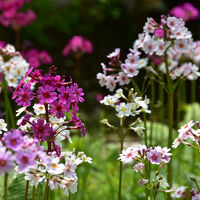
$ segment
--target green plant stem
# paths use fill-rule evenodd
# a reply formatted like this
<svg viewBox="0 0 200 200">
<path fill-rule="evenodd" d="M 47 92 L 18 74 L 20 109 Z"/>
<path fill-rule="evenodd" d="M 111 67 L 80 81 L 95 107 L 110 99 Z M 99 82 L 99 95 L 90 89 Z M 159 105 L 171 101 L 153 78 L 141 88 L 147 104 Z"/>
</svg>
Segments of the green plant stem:
<svg viewBox="0 0 200 200">
<path fill-rule="evenodd" d="M 154 111 L 155 97 L 155 83 L 153 79 L 151 79 L 151 121 L 150 136 L 150 146 L 154 145 L 152 144 L 153 138 L 153 125 Z"/>
<path fill-rule="evenodd" d="M 167 55 L 167 51 L 165 51 L 164 56 L 165 65 L 167 74 L 167 78 L 168 94 L 168 125 L 169 129 L 168 142 L 168 148 L 172 149 L 172 141 L 173 123 L 173 113 L 174 109 L 173 100 L 173 87 L 172 78 L 171 80 L 169 69 Z M 167 177 L 168 183 L 171 188 L 172 184 L 172 157 L 171 159 L 167 166 L 167 171 L 168 175 Z M 169 193 L 167 199 L 170 200 L 171 200 L 171 196 Z"/>
<path fill-rule="evenodd" d="M 160 122 L 163 123 L 164 123 L 164 114 L 165 116 L 164 107 L 164 89 L 162 85 L 160 83 L 159 86 L 159 99 L 161 103 L 160 112 Z M 164 79 L 163 75 L 162 74 L 162 79 Z"/>
<path fill-rule="evenodd" d="M 120 130 L 119 128 L 120 134 L 119 132 L 120 138 L 120 153 L 121 153 L 123 149 L 124 139 L 124 130 L 123 132 L 124 119 L 122 118 L 120 118 Z M 122 171 L 123 173 L 122 168 L 123 166 L 121 161 L 120 161 L 119 176 L 119 188 L 118 199 L 121 200 L 121 196 L 122 184 Z"/>
<path fill-rule="evenodd" d="M 32 200 L 35 200 L 35 186 L 33 186 L 32 193 Z"/>
<path fill-rule="evenodd" d="M 37 189 L 37 200 L 41 199 L 40 198 L 40 184 L 38 184 Z"/>
<path fill-rule="evenodd" d="M 69 200 L 70 200 L 70 194 L 69 192 L 68 199 Z"/>
<path fill-rule="evenodd" d="M 29 185 L 29 181 L 27 181 L 26 184 L 25 199 L 26 200 L 28 200 L 28 191 Z"/>
<path fill-rule="evenodd" d="M 48 177 L 45 185 L 44 196 L 43 200 L 48 200 L 49 198 L 49 179 Z"/>
<path fill-rule="evenodd" d="M 8 182 L 8 173 L 5 173 L 4 178 L 4 191 L 3 198 L 4 200 L 8 200 L 7 188 Z"/>
</svg>

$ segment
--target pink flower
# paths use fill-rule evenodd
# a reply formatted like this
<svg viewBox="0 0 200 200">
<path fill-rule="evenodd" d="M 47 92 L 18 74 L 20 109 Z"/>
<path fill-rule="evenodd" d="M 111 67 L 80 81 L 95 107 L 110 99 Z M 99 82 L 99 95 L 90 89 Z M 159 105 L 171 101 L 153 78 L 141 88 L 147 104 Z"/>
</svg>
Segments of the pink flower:
<svg viewBox="0 0 200 200">
<path fill-rule="evenodd" d="M 164 35 L 164 31 L 161 29 L 156 29 L 154 33 L 154 35 L 160 38 L 163 38 Z"/>
<path fill-rule="evenodd" d="M 138 172 L 139 170 L 141 174 L 142 172 L 143 174 L 142 168 L 143 170 L 144 164 L 143 163 L 139 163 L 134 166 L 134 171 Z"/>
<path fill-rule="evenodd" d="M 54 114 L 58 117 L 56 118 L 62 118 L 64 117 L 64 113 L 69 111 L 69 104 L 63 104 L 62 102 L 58 102 L 56 101 L 51 104 L 51 109 L 49 111 L 51 115 L 55 115 Z"/>
<path fill-rule="evenodd" d="M 18 99 L 17 97 L 16 101 L 18 105 L 23 105 L 21 106 L 27 107 L 31 105 L 31 101 L 34 97 L 33 93 L 30 88 L 32 86 L 29 83 L 25 84 L 24 84 L 22 89 L 21 87 L 17 93 Z"/>
<path fill-rule="evenodd" d="M 44 87 L 42 87 L 40 86 L 37 92 L 39 101 L 42 103 L 47 102 L 47 103 L 51 103 L 55 101 L 57 98 L 57 93 L 52 91 L 54 91 L 54 89 L 53 88 L 47 85 Z"/>
<path fill-rule="evenodd" d="M 156 150 L 149 150 L 151 151 L 147 152 L 147 158 L 152 164 L 156 164 L 159 165 L 162 161 L 162 157 L 161 153 Z"/>
<path fill-rule="evenodd" d="M 92 53 L 93 49 L 93 47 L 91 41 L 85 39 L 81 36 L 73 36 L 71 40 L 69 42 L 65 47 L 63 50 L 63 55 L 66 56 L 71 52 L 74 53 L 82 53 L 80 54 L 88 53 L 88 54 Z"/>
<path fill-rule="evenodd" d="M 7 148 L 9 148 L 15 151 L 19 150 L 22 145 L 23 145 L 23 141 L 21 133 L 21 131 L 17 130 L 11 129 L 11 131 L 5 133 L 3 137 L 3 141 L 5 142 Z"/>
<path fill-rule="evenodd" d="M 0 151 L 0 175 L 4 175 L 6 172 L 9 173 L 13 170 L 15 166 L 14 161 L 15 159 L 11 152 L 7 151 L 8 152 L 4 152 Z"/>
</svg>

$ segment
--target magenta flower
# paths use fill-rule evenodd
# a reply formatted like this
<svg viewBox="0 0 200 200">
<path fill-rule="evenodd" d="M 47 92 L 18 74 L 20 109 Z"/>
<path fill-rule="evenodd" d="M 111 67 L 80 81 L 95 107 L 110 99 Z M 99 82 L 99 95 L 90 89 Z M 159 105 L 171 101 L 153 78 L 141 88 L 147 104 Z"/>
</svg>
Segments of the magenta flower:
<svg viewBox="0 0 200 200">
<path fill-rule="evenodd" d="M 149 150 L 151 151 L 147 152 L 147 158 L 152 164 L 156 164 L 159 165 L 162 161 L 162 154 L 156 150 Z"/>
<path fill-rule="evenodd" d="M 16 100 L 16 101 L 19 106 L 22 105 L 23 107 L 27 107 L 31 105 L 31 101 L 34 97 L 34 95 L 30 88 L 31 88 L 31 87 L 30 83 L 26 83 L 28 84 L 24 84 L 23 87 L 24 88 L 20 88 L 16 95 L 19 97 Z"/>
<path fill-rule="evenodd" d="M 34 154 L 31 153 L 33 152 L 25 152 L 21 150 L 17 152 L 16 153 L 16 161 L 19 166 L 20 173 L 21 172 L 27 171 L 31 168 L 34 168 L 36 164 Z"/>
<path fill-rule="evenodd" d="M 65 47 L 63 51 L 63 55 L 66 56 L 71 52 L 74 53 L 88 53 L 88 54 L 92 53 L 93 49 L 93 47 L 91 41 L 87 40 L 80 36 L 74 36 Z"/>
<path fill-rule="evenodd" d="M 13 170 L 15 166 L 14 161 L 15 159 L 11 152 L 7 151 L 8 152 L 4 152 L 0 151 L 0 175 L 4 175 L 6 172 L 9 173 Z"/>
<path fill-rule="evenodd" d="M 39 101 L 42 103 L 46 102 L 47 103 L 51 103 L 57 99 L 57 93 L 52 91 L 54 91 L 54 89 L 53 88 L 47 85 L 44 87 L 39 86 L 41 87 L 39 87 L 37 92 Z"/>
<path fill-rule="evenodd" d="M 58 102 L 56 101 L 51 104 L 51 109 L 49 111 L 51 115 L 55 115 L 56 113 L 57 118 L 63 118 L 64 116 L 64 112 L 69 112 L 69 105 L 67 104 L 63 104 L 62 102 Z"/>
<path fill-rule="evenodd" d="M 23 144 L 23 139 L 21 133 L 21 131 L 17 129 L 16 130 L 12 129 L 14 130 L 11 129 L 11 131 L 5 133 L 3 137 L 3 141 L 5 142 L 7 148 L 9 148 L 13 150 L 14 151 L 16 151 L 20 149 Z"/>
<path fill-rule="evenodd" d="M 70 102 L 75 96 L 76 95 L 72 94 L 72 91 L 67 85 L 66 89 L 64 86 L 60 86 L 62 87 L 58 88 L 58 90 L 61 94 L 58 95 L 59 100 L 65 104 L 71 103 Z"/>
<path fill-rule="evenodd" d="M 37 122 L 32 122 L 31 130 L 33 131 L 34 138 L 38 139 L 42 139 L 44 142 L 44 138 L 45 139 L 51 135 L 52 129 L 53 128 L 51 128 L 49 123 L 45 123 L 44 119 L 38 119 Z"/>
<path fill-rule="evenodd" d="M 46 74 L 44 75 L 46 76 L 42 77 L 41 82 L 43 85 L 43 87 L 47 86 L 51 87 L 55 89 L 56 87 L 56 83 L 55 85 L 56 81 L 54 76 L 53 78 L 50 74 Z"/>
<path fill-rule="evenodd" d="M 75 82 L 73 86 L 71 86 L 71 88 L 72 90 L 75 95 L 75 99 L 76 97 L 77 101 L 82 102 L 85 100 L 81 97 L 84 96 L 83 89 L 82 88 L 78 88 L 78 84 L 76 83 Z"/>
</svg>

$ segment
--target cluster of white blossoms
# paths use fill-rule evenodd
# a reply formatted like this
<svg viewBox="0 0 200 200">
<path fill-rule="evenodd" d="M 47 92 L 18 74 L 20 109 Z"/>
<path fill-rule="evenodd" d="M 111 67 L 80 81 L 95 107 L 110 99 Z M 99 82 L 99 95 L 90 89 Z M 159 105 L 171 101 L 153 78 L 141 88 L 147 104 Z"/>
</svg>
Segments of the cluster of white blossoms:
<svg viewBox="0 0 200 200">
<path fill-rule="evenodd" d="M 85 162 L 92 163 L 92 159 L 91 158 L 86 156 L 83 152 L 79 152 L 76 156 L 75 151 L 74 149 L 72 152 L 62 152 L 60 157 L 58 157 L 54 154 L 46 155 L 39 163 L 38 161 L 37 167 L 36 167 L 25 172 L 25 179 L 30 181 L 31 186 L 37 186 L 40 182 L 44 181 L 48 181 L 51 190 L 56 190 L 60 188 L 64 189 L 64 193 L 67 197 L 69 194 L 69 192 L 73 193 L 77 192 L 78 180 L 78 178 L 76 172 L 76 168 L 81 164 Z"/>
<path fill-rule="evenodd" d="M 111 53 L 107 56 L 110 60 L 108 67 L 103 63 L 101 63 L 103 73 L 98 73 L 97 76 L 98 81 L 99 79 L 99 83 L 102 87 L 104 86 L 111 91 L 114 91 L 115 88 L 117 83 L 121 86 L 129 84 L 130 80 L 130 78 L 134 77 L 138 75 L 140 69 L 146 66 L 148 62 L 148 58 L 140 59 L 139 54 L 140 56 L 140 52 L 132 49 L 130 49 L 130 53 L 128 53 L 127 58 L 126 57 L 124 64 L 120 59 L 120 49 L 116 48 L 114 52 Z"/>
<path fill-rule="evenodd" d="M 134 92 L 133 87 L 129 92 L 128 97 L 125 96 L 122 89 L 121 88 L 115 91 L 117 92 L 113 95 L 109 95 L 105 96 L 103 100 L 100 101 L 102 104 L 113 107 L 117 113 L 116 115 L 120 118 L 122 118 L 134 116 L 135 117 L 139 115 L 143 112 L 147 113 L 151 113 L 152 112 L 148 109 L 148 105 L 150 101 L 145 97 L 144 101 L 142 98 L 142 97 L 137 96 L 137 95 L 136 91 L 134 94 L 133 90 Z M 141 121 L 139 118 L 129 126 L 129 128 L 135 131 L 138 135 L 142 135 L 144 128 L 142 127 L 134 127 L 137 123 L 141 123 Z"/>
<path fill-rule="evenodd" d="M 177 148 L 181 143 L 185 145 L 194 147 L 200 150 L 200 125 L 198 121 L 196 122 L 197 130 L 193 129 L 193 126 L 196 124 L 191 120 L 190 122 L 181 127 L 178 131 L 179 135 L 178 136 L 174 141 L 173 144 L 173 148 Z M 190 139 L 191 142 L 192 140 L 192 143 L 187 141 Z"/>
<path fill-rule="evenodd" d="M 7 44 L 5 48 L 1 47 L 0 48 L 0 73 L 4 73 L 3 74 L 7 83 L 9 87 L 13 87 L 16 88 L 19 82 L 25 75 L 28 70 L 29 66 L 29 65 L 26 61 L 20 54 L 20 53 L 15 50 L 14 46 Z"/>
</svg>

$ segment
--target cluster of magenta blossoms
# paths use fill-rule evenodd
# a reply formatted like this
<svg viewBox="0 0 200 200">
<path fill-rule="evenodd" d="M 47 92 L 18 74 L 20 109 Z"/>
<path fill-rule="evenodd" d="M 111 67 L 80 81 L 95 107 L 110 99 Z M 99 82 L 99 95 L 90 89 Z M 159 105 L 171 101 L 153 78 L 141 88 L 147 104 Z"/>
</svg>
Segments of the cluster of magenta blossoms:
<svg viewBox="0 0 200 200">
<path fill-rule="evenodd" d="M 166 147 L 163 148 L 159 146 L 147 148 L 145 145 L 137 145 L 124 149 L 120 155 L 119 160 L 120 160 L 125 164 L 131 164 L 135 165 L 133 167 L 134 171 L 139 172 L 142 178 L 141 179 L 140 178 L 138 182 L 141 186 L 146 184 L 146 188 L 150 191 L 154 190 L 155 193 L 154 196 L 159 192 L 159 190 L 168 192 L 167 189 L 169 186 L 164 177 L 160 176 L 159 175 L 161 169 L 164 168 L 165 164 L 169 162 L 170 160 L 171 155 L 170 151 L 171 150 Z M 151 181 L 149 177 L 145 177 L 145 173 L 144 170 L 145 166 L 149 165 L 149 163 L 154 165 L 158 165 L 157 170 L 155 173 L 155 176 Z"/>
<path fill-rule="evenodd" d="M 30 24 L 34 21 L 36 17 L 34 12 L 31 10 L 27 10 L 26 12 L 22 12 L 21 10 L 25 3 L 27 3 L 31 0 L 11 0 L 7 1 L 3 0 L 4 1 L 0 1 L 0 10 L 2 11 L 0 17 L 0 22 L 2 25 L 8 27 L 9 25 L 12 29 L 17 30 Z"/>
<path fill-rule="evenodd" d="M 44 159 L 38 160 L 37 165 L 25 172 L 25 179 L 31 182 L 31 186 L 37 186 L 39 183 L 44 181 L 52 190 L 56 190 L 60 188 L 64 189 L 66 195 L 68 196 L 69 192 L 74 193 L 77 191 L 78 179 L 76 172 L 77 166 L 84 162 L 91 163 L 91 158 L 87 157 L 83 152 L 75 153 L 75 149 L 73 152 L 63 152 L 62 147 L 63 141 L 67 139 L 68 141 L 72 143 L 70 135 L 70 131 L 74 129 L 80 129 L 81 135 L 85 136 L 85 127 L 77 115 L 79 109 L 78 105 L 84 101 L 83 96 L 84 94 L 82 89 L 78 87 L 78 83 L 73 83 L 71 78 L 69 82 L 66 82 L 65 77 L 56 74 L 56 67 L 51 66 L 48 74 L 44 74 L 41 70 L 30 68 L 23 80 L 21 81 L 13 94 L 13 99 L 16 99 L 17 104 L 23 107 L 17 110 L 17 117 L 25 113 L 18 121 L 19 128 L 24 134 L 29 136 L 43 144 L 45 155 Z M 27 84 L 23 81 L 30 76 L 30 80 Z M 32 111 L 30 107 L 34 108 Z"/>
<path fill-rule="evenodd" d="M 174 16 L 180 18 L 181 18 L 186 21 L 194 20 L 199 18 L 200 14 L 198 9 L 193 6 L 190 2 L 186 2 L 184 3 L 179 5 L 172 8 L 169 13 Z"/>
<path fill-rule="evenodd" d="M 35 49 L 28 49 L 30 50 L 21 52 L 22 56 L 27 60 L 31 67 L 38 67 L 42 65 L 43 64 L 52 64 L 53 61 L 52 58 L 47 51 L 43 50 L 42 51 Z"/>
<path fill-rule="evenodd" d="M 73 36 L 69 42 L 68 43 L 63 50 L 63 56 L 67 56 L 70 53 L 77 54 L 81 54 L 81 55 L 86 53 L 87 54 L 91 54 L 93 51 L 93 47 L 92 42 L 86 39 L 81 36 Z"/>
<path fill-rule="evenodd" d="M 38 139 L 42 142 L 48 142 L 48 152 L 55 151 L 60 155 L 61 149 L 60 145 L 56 145 L 56 137 L 61 134 L 66 135 L 70 129 L 81 129 L 81 135 L 85 136 L 85 129 L 84 125 L 81 121 L 77 115 L 79 109 L 78 104 L 84 101 L 83 96 L 84 94 L 82 89 L 78 87 L 78 83 L 73 83 L 72 80 L 66 82 L 64 77 L 59 76 L 61 75 L 56 75 L 56 69 L 54 66 L 50 68 L 50 72 L 44 75 L 41 71 L 37 69 L 32 72 L 33 68 L 30 68 L 23 80 L 21 81 L 13 94 L 13 99 L 16 99 L 17 104 L 22 107 L 19 112 L 24 112 L 27 114 L 22 117 L 19 124 L 24 127 L 27 128 L 27 132 L 33 136 L 34 138 Z M 24 79 L 28 76 L 32 79 L 27 83 L 24 83 Z M 34 113 L 32 113 L 27 109 L 32 105 L 34 109 Z M 35 86 L 35 90 L 31 90 L 33 85 Z M 70 114 L 70 118 L 69 115 L 66 118 L 66 114 Z"/>
</svg>

